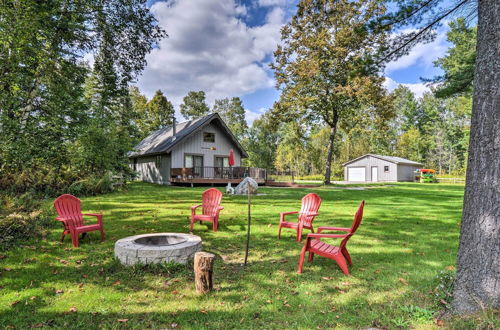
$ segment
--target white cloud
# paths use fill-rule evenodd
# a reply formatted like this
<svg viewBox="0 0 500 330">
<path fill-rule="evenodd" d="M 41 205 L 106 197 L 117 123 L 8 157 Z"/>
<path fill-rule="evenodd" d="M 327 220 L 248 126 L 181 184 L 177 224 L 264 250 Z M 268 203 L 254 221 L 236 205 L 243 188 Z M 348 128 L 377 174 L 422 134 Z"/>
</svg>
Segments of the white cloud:
<svg viewBox="0 0 500 330">
<path fill-rule="evenodd" d="M 287 2 L 287 0 L 258 0 L 258 5 L 262 7 L 273 6 L 282 6 L 286 4 Z"/>
<path fill-rule="evenodd" d="M 239 17 L 246 14 L 246 8 L 236 4 L 234 0 L 196 0 L 172 0 L 164 2 L 156 2 L 151 9 L 161 25 L 170 36 L 160 42 L 159 48 L 153 50 L 147 57 L 147 67 L 138 81 L 139 88 L 150 98 L 156 90 L 161 89 L 177 109 L 184 96 L 191 90 L 202 90 L 206 92 L 208 104 L 212 104 L 216 98 L 239 96 L 251 93 L 259 89 L 273 87 L 273 80 L 263 62 L 275 49 L 280 40 L 280 29 L 284 21 L 283 11 L 278 7 L 272 8 L 268 14 L 265 22 L 261 26 L 249 27 Z"/>
<path fill-rule="evenodd" d="M 403 83 L 401 84 L 388 77 L 386 77 L 384 82 L 384 86 L 387 90 L 392 91 L 400 85 L 402 85 L 410 89 L 415 95 L 418 98 L 422 97 L 422 95 L 426 92 L 430 92 L 430 88 L 428 87 L 423 83 Z"/>
<path fill-rule="evenodd" d="M 250 109 L 246 109 L 245 111 L 245 115 L 247 123 L 249 127 L 253 124 L 254 120 L 258 119 L 261 115 L 261 113 L 249 110 Z"/>
<path fill-rule="evenodd" d="M 446 40 L 446 31 L 441 28 L 435 40 L 429 43 L 420 43 L 413 47 L 409 54 L 401 57 L 398 59 L 387 64 L 385 71 L 388 74 L 394 71 L 407 68 L 417 64 L 426 68 L 430 68 L 433 67 L 433 63 L 436 59 L 445 55 L 449 45 Z M 402 31 L 406 33 L 410 31 Z"/>
</svg>

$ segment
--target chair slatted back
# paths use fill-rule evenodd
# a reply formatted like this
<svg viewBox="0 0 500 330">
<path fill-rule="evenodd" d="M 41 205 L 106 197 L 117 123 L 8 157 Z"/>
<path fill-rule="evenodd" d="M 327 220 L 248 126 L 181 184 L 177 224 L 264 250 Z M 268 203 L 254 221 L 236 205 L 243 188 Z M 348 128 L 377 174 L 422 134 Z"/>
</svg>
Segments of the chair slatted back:
<svg viewBox="0 0 500 330">
<path fill-rule="evenodd" d="M 68 194 L 63 194 L 57 198 L 54 202 L 54 206 L 59 216 L 63 218 L 72 219 L 77 227 L 83 225 L 83 218 L 81 210 L 81 203 L 79 199 L 72 195 Z"/>
<path fill-rule="evenodd" d="M 216 214 L 217 208 L 220 206 L 222 198 L 222 192 L 214 188 L 211 188 L 203 192 L 202 197 L 202 214 L 204 215 L 215 216 Z"/>
<path fill-rule="evenodd" d="M 340 245 L 341 248 L 344 248 L 350 238 L 356 231 L 360 225 L 362 220 L 365 201 L 363 199 L 360 204 L 356 213 L 355 214 L 353 222 L 349 233 L 347 237 L 343 239 Z"/>
<path fill-rule="evenodd" d="M 321 200 L 320 196 L 314 193 L 309 193 L 302 198 L 301 205 L 301 209 L 298 216 L 299 221 L 303 221 L 303 225 L 310 226 L 315 216 L 310 214 L 317 214 L 321 204 Z"/>
</svg>

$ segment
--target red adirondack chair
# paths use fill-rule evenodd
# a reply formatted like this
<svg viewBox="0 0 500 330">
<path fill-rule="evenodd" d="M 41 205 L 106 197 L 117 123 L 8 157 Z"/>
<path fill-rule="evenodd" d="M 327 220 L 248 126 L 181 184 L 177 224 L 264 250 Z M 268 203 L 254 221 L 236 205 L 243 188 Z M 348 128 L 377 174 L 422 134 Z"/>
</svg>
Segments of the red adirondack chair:
<svg viewBox="0 0 500 330">
<path fill-rule="evenodd" d="M 314 254 L 316 254 L 335 260 L 345 275 L 349 275 L 348 267 L 346 266 L 346 260 L 350 267 L 352 263 L 349 253 L 346 248 L 346 245 L 351 236 L 355 233 L 361 222 L 363 214 L 363 210 L 365 201 L 363 199 L 355 215 L 351 228 L 325 227 L 319 227 L 317 234 L 308 234 L 306 241 L 300 255 L 298 273 L 302 272 L 304 257 L 306 252 L 309 252 L 308 260 L 310 263 L 313 259 Z M 339 247 L 333 246 L 321 241 L 321 238 L 343 238 Z M 346 232 L 348 234 L 326 234 L 320 233 L 325 230 Z"/>
<path fill-rule="evenodd" d="M 318 215 L 318 211 L 321 204 L 321 198 L 317 194 L 313 193 L 309 193 L 302 198 L 300 211 L 286 212 L 280 213 L 280 220 L 278 232 L 278 239 L 280 239 L 281 231 L 282 227 L 295 229 L 297 233 L 296 238 L 297 241 L 301 241 L 303 228 L 310 229 L 314 233 L 312 225 L 314 218 Z M 285 215 L 298 214 L 298 222 L 289 222 L 285 221 Z"/>
<path fill-rule="evenodd" d="M 101 231 L 101 241 L 104 241 L 104 229 L 102 221 L 102 214 L 86 213 L 81 213 L 81 203 L 79 199 L 72 195 L 67 194 L 63 194 L 54 201 L 54 206 L 58 215 L 57 220 L 63 223 L 64 227 L 64 230 L 61 237 L 61 242 L 63 242 L 66 234 L 71 234 L 73 247 L 78 247 L 79 243 L 78 238 L 79 234 L 85 234 L 91 231 Z M 97 224 L 85 225 L 83 221 L 83 216 L 92 216 L 97 218 Z"/>
<path fill-rule="evenodd" d="M 202 224 L 202 221 L 208 221 L 213 223 L 213 231 L 216 232 L 218 228 L 218 224 L 219 214 L 220 210 L 225 209 L 221 206 L 220 206 L 222 198 L 222 192 L 214 188 L 210 188 L 202 193 L 202 204 L 190 207 L 192 212 L 190 226 L 190 231 L 192 231 L 195 222 L 198 221 Z M 196 214 L 196 209 L 202 206 L 202 214 Z"/>
</svg>

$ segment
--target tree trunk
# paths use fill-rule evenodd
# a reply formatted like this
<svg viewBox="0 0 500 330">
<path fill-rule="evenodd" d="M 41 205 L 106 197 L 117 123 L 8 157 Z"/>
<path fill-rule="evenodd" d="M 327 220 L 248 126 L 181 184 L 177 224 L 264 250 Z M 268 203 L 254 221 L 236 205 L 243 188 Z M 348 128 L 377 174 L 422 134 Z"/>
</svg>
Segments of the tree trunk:
<svg viewBox="0 0 500 330">
<path fill-rule="evenodd" d="M 326 161 L 325 178 L 324 183 L 326 184 L 330 184 L 331 182 L 331 168 L 334 145 L 335 137 L 337 129 L 338 116 L 335 112 L 333 119 L 333 120 L 330 126 L 331 129 L 329 138 L 328 149 L 327 157 Z"/>
<path fill-rule="evenodd" d="M 470 140 L 463 213 L 457 263 L 457 278 L 455 286 L 453 304 L 454 312 L 458 313 L 471 312 L 490 307 L 500 308 L 500 115 L 500 89 L 498 84 L 500 80 L 500 34 L 498 30 L 500 23 L 500 0 L 480 0 L 477 38 L 477 52 L 474 83 L 474 93 Z"/>
<path fill-rule="evenodd" d="M 209 292 L 213 290 L 213 281 L 212 277 L 213 273 L 213 267 L 215 255 L 210 253 L 204 252 L 195 252 L 194 262 L 195 280 L 195 284 L 197 292 L 201 293 L 205 293 Z"/>
</svg>

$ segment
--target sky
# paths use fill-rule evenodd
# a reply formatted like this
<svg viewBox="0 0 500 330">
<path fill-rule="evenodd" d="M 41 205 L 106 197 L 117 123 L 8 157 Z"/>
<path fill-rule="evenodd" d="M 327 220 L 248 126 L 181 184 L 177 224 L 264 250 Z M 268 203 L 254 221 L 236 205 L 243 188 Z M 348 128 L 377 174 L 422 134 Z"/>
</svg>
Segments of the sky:
<svg viewBox="0 0 500 330">
<path fill-rule="evenodd" d="M 138 88 L 150 99 L 159 88 L 173 104 L 180 120 L 179 107 L 183 97 L 190 91 L 205 90 L 208 104 L 211 108 L 216 99 L 236 96 L 241 98 L 246 111 L 246 117 L 249 124 L 261 114 L 271 107 L 279 97 L 279 93 L 276 89 L 272 71 L 269 67 L 273 57 L 273 53 L 280 41 L 280 29 L 295 13 L 297 0 L 174 0 L 162 1 L 149 0 L 148 4 L 159 23 L 166 31 L 169 36 L 161 41 L 146 58 L 147 67 L 137 81 Z M 449 45 L 446 40 L 447 27 L 439 28 L 437 38 L 431 43 L 418 45 L 407 55 L 387 65 L 384 74 L 386 78 L 385 87 L 391 91 L 400 84 L 406 85 L 419 97 L 428 89 L 420 80 L 421 77 L 430 78 L 441 73 L 433 65 L 433 61 L 445 54 Z"/>
</svg>

